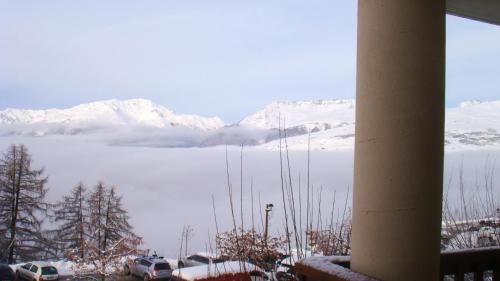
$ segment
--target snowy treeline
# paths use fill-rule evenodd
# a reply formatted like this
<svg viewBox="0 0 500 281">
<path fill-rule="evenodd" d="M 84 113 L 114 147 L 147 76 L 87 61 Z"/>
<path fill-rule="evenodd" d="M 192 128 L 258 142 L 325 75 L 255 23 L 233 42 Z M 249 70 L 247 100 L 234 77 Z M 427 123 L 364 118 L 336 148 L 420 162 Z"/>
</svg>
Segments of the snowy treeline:
<svg viewBox="0 0 500 281">
<path fill-rule="evenodd" d="M 47 203 L 45 198 L 48 188 L 46 187 L 47 179 L 42 169 L 36 169 L 32 167 L 32 160 L 27 148 L 23 145 L 12 145 L 0 156 L 0 260 L 10 263 L 23 262 L 44 259 L 66 258 L 79 264 L 92 263 L 99 269 L 126 255 L 137 252 L 137 247 L 142 243 L 141 238 L 134 234 L 131 226 L 128 222 L 129 217 L 121 202 L 122 197 L 116 194 L 116 189 L 99 182 L 89 193 L 81 182 L 67 195 L 63 196 L 62 200 L 54 204 Z M 50 225 L 54 228 L 43 229 Z"/>
</svg>

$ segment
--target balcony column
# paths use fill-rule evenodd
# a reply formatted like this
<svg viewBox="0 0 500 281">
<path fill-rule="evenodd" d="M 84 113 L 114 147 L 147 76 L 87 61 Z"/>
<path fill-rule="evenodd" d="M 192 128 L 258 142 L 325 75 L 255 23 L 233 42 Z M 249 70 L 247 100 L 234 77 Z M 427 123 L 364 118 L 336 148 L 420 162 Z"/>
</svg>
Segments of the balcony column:
<svg viewBox="0 0 500 281">
<path fill-rule="evenodd" d="M 358 0 L 357 92 L 356 101 L 356 134 L 351 268 L 355 271 L 382 280 L 438 280 L 439 274 L 444 140 L 445 9 L 445 0 Z"/>
</svg>

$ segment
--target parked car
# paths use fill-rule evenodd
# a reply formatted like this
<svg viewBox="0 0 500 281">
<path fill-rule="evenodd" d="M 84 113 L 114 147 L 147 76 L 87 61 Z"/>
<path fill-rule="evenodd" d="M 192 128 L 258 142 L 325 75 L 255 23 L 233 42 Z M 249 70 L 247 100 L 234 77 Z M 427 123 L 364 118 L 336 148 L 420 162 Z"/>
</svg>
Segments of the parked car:
<svg viewBox="0 0 500 281">
<path fill-rule="evenodd" d="M 481 226 L 479 229 L 477 237 L 477 244 L 481 247 L 486 247 L 499 246 L 500 242 L 498 239 L 500 231 L 500 227 L 495 230 L 495 227 L 489 226 Z"/>
<path fill-rule="evenodd" d="M 155 255 L 151 256 L 148 256 L 137 258 L 132 261 L 127 262 L 124 266 L 124 270 L 126 275 L 134 275 L 141 278 L 145 281 L 151 280 L 166 279 L 170 279 L 172 272 L 172 270 L 169 264 L 164 258 Z"/>
<path fill-rule="evenodd" d="M 0 281 L 15 281 L 16 279 L 14 272 L 10 266 L 5 264 L 0 264 Z"/>
<path fill-rule="evenodd" d="M 247 262 L 230 261 L 230 262 L 213 263 L 190 267 L 188 268 L 181 268 L 173 271 L 172 276 L 172 280 L 177 281 L 231 281 L 266 281 L 270 279 L 261 268 Z"/>
<path fill-rule="evenodd" d="M 178 268 L 190 267 L 204 265 L 215 263 L 223 262 L 224 260 L 212 254 L 203 252 L 200 252 L 193 255 L 186 257 L 181 258 L 178 262 Z"/>
<path fill-rule="evenodd" d="M 172 270 L 178 269 L 178 260 L 173 258 L 164 258 L 170 266 Z"/>
<path fill-rule="evenodd" d="M 59 280 L 59 275 L 57 269 L 53 266 L 41 263 L 27 263 L 17 268 L 16 272 L 16 276 L 18 280 L 39 281 L 46 281 Z"/>
</svg>

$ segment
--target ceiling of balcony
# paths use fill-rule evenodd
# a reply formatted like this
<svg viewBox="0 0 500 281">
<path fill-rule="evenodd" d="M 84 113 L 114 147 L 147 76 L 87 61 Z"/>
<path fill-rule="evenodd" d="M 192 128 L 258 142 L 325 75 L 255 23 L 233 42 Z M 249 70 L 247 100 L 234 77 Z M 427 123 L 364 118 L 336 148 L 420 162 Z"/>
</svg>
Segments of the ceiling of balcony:
<svg viewBox="0 0 500 281">
<path fill-rule="evenodd" d="M 500 0 L 447 0 L 446 2 L 448 14 L 454 15 L 471 19 L 489 23 L 493 24 L 500 25 Z"/>
</svg>

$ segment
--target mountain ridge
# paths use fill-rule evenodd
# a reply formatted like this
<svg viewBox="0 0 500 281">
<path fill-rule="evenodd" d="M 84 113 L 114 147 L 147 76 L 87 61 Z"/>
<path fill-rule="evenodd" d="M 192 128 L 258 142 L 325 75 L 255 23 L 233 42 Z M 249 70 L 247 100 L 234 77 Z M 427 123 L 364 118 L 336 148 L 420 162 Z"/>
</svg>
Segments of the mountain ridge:
<svg viewBox="0 0 500 281">
<path fill-rule="evenodd" d="M 183 114 L 178 114 L 174 111 L 163 106 L 154 104 L 152 101 L 144 99 L 134 99 L 124 100 L 110 99 L 77 105 L 69 108 L 61 109 L 52 108 L 44 110 L 22 109 L 16 109 L 10 108 L 0 111 L 0 124 L 24 124 L 28 125 L 40 123 L 55 124 L 60 123 L 64 124 L 77 123 L 102 122 L 106 124 L 123 126 L 132 125 L 142 125 L 151 127 L 162 128 L 177 126 L 184 126 L 189 128 L 207 130 L 220 128 L 224 126 L 223 121 L 217 117 L 202 117 L 197 115 Z"/>
<path fill-rule="evenodd" d="M 352 148 L 354 144 L 355 114 L 355 101 L 351 99 L 339 99 L 308 101 L 276 101 L 233 124 L 227 124 L 217 117 L 204 117 L 192 114 L 181 114 L 145 99 L 133 99 L 131 100 L 108 100 L 78 105 L 67 109 L 30 110 L 18 109 L 6 109 L 0 111 L 0 135 L 24 135 L 41 137 L 48 135 L 73 135 L 99 133 L 107 135 L 108 143 L 115 145 L 132 145 L 170 147 L 200 147 L 224 145 L 239 145 L 243 144 L 268 149 L 277 149 L 279 145 L 280 129 L 286 128 L 289 149 L 307 149 L 310 135 L 312 149 L 337 149 Z M 455 149 L 500 148 L 500 100 L 484 102 L 471 100 L 463 102 L 455 107 L 446 109 L 446 123 L 445 140 L 447 148 Z"/>
</svg>

